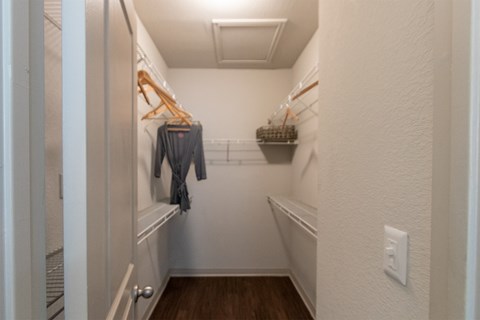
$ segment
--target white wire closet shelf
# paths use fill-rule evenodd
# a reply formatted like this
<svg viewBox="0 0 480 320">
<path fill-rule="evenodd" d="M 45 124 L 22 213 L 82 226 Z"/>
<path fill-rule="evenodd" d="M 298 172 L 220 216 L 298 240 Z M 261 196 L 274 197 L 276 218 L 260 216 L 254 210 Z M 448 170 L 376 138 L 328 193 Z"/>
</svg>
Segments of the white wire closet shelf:
<svg viewBox="0 0 480 320">
<path fill-rule="evenodd" d="M 268 196 L 267 198 L 272 208 L 277 208 L 310 235 L 315 238 L 317 238 L 317 209 L 301 202 L 297 200 L 288 197 L 282 196 Z"/>
<path fill-rule="evenodd" d="M 160 202 L 146 209 L 139 212 L 140 219 L 139 217 L 137 224 L 137 246 L 143 242 L 148 239 L 148 237 L 154 233 L 167 222 L 177 214 L 180 213 L 179 205 L 174 204 L 169 204 L 165 202 Z"/>
<path fill-rule="evenodd" d="M 285 125 L 286 121 L 285 120 L 289 117 L 289 113 L 293 116 L 299 116 L 307 111 L 316 116 L 317 112 L 312 109 L 313 105 L 318 102 L 318 96 L 317 91 L 313 89 L 318 85 L 318 66 L 316 63 L 303 78 L 295 86 L 285 99 L 278 105 L 276 109 L 271 115 L 268 120 L 269 124 L 276 125 Z"/>
<path fill-rule="evenodd" d="M 165 79 L 165 78 L 157 68 L 151 61 L 148 56 L 143 49 L 138 43 L 137 46 L 137 65 L 143 62 L 145 66 L 149 69 L 149 71 L 163 88 L 175 98 L 175 94 L 173 90 L 170 85 L 169 85 Z"/>
<path fill-rule="evenodd" d="M 266 142 L 261 139 L 236 139 L 234 138 L 230 139 L 226 139 L 222 138 L 220 139 L 204 139 L 203 142 L 207 144 L 229 145 L 242 144 L 247 144 L 254 143 L 262 145 L 297 145 L 298 143 L 297 141 L 277 142 Z"/>
<path fill-rule="evenodd" d="M 230 163 L 244 164 L 251 163 L 249 164 L 258 163 L 266 163 L 267 159 L 262 151 L 262 147 L 268 148 L 270 145 L 273 149 L 276 145 L 283 146 L 288 145 L 295 146 L 299 143 L 297 141 L 285 142 L 264 142 L 259 139 L 243 139 L 224 138 L 220 139 L 203 139 L 203 143 L 205 154 L 207 155 L 205 160 L 211 164 L 215 162 L 218 163 L 224 161 Z"/>
</svg>

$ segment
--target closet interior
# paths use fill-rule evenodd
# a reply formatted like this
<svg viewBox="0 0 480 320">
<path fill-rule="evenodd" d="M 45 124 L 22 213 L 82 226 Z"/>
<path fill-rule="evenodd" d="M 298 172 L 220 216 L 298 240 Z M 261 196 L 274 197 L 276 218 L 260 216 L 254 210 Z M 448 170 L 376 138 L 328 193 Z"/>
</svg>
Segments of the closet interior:
<svg viewBox="0 0 480 320">
<path fill-rule="evenodd" d="M 289 67 L 257 68 L 242 68 L 223 66 L 216 68 L 170 67 L 162 56 L 162 46 L 155 42 L 142 18 L 146 6 L 139 6 L 140 1 L 136 1 L 137 9 L 137 141 L 138 153 L 137 194 L 138 212 L 137 235 L 137 267 L 138 283 L 151 285 L 156 290 L 152 299 L 140 299 L 136 305 L 137 319 L 147 319 L 152 314 L 170 278 L 185 276 L 288 276 L 311 314 L 315 316 L 316 286 L 317 183 L 318 71 L 318 39 L 316 31 Z M 45 11 L 46 190 L 47 232 L 47 303 L 49 319 L 63 319 L 63 230 L 61 176 L 62 171 L 61 84 L 61 0 L 45 0 Z M 200 124 L 203 130 L 201 139 L 207 180 L 197 181 L 193 164 L 186 178 L 191 208 L 184 213 L 178 204 L 170 204 L 172 170 L 167 160 L 162 162 L 158 179 L 154 174 L 157 157 L 157 129 L 168 124 L 177 135 L 189 134 L 187 127 Z M 316 1 L 312 1 L 311 12 L 317 12 Z"/>
<path fill-rule="evenodd" d="M 137 243 L 138 283 L 151 285 L 155 290 L 153 299 L 140 299 L 137 304 L 137 317 L 146 319 L 151 315 L 170 278 L 189 276 L 286 276 L 290 278 L 312 316 L 315 316 L 316 287 L 317 183 L 318 73 L 318 37 L 315 31 L 290 67 L 274 68 L 236 68 L 220 65 L 216 68 L 169 66 L 163 56 L 162 47 L 151 33 L 154 25 L 146 12 L 146 6 L 137 1 L 137 69 L 140 75 L 137 100 L 138 176 L 138 218 Z M 186 179 L 191 205 L 190 211 L 182 212 L 177 204 L 170 204 L 171 169 L 166 160 L 161 164 L 161 178 L 154 177 L 157 147 L 157 129 L 168 122 L 186 123 L 192 120 L 203 127 L 203 148 L 207 180 L 197 181 L 193 164 Z M 154 84 L 142 80 L 146 74 Z M 311 11 L 317 12 L 315 0 Z"/>
</svg>

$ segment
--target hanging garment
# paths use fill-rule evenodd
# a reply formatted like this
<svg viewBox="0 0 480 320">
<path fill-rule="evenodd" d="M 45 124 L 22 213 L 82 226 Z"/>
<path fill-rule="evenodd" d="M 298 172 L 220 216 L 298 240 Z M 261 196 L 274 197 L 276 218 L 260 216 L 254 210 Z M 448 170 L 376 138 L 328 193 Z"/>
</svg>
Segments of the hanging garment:
<svg viewBox="0 0 480 320">
<path fill-rule="evenodd" d="M 166 154 L 169 165 L 172 170 L 172 175 L 170 197 L 170 204 L 180 204 L 180 209 L 183 211 L 190 209 L 190 202 L 187 187 L 185 181 L 193 158 L 197 180 L 202 180 L 206 179 L 206 172 L 202 136 L 202 125 L 191 125 L 189 131 L 169 131 L 167 125 L 163 125 L 158 129 L 157 136 L 157 147 L 154 171 L 155 177 L 159 178 L 161 174 L 161 165 Z"/>
</svg>

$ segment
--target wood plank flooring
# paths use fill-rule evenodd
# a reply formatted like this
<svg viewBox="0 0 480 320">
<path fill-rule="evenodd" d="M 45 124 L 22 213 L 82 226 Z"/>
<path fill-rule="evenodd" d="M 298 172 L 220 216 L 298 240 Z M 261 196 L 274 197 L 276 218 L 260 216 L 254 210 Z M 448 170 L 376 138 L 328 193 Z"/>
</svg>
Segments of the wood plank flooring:
<svg viewBox="0 0 480 320">
<path fill-rule="evenodd" d="M 180 277 L 170 279 L 164 292 L 152 315 L 150 320 L 163 319 L 173 320 L 178 319 L 206 320 L 247 319 L 273 319 L 277 320 L 284 319 L 313 319 L 291 281 L 288 277 Z"/>
</svg>

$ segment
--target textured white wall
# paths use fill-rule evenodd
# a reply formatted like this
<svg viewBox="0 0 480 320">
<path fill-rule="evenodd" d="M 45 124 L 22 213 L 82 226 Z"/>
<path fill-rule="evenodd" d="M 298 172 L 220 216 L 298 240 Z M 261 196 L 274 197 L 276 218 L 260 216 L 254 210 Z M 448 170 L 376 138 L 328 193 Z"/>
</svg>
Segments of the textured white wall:
<svg viewBox="0 0 480 320">
<path fill-rule="evenodd" d="M 295 84 L 302 80 L 302 79 L 310 70 L 314 64 L 318 63 L 318 49 L 319 41 L 318 43 L 319 33 L 318 29 L 313 35 L 309 42 L 304 49 L 296 61 L 292 68 L 293 84 Z"/>
<path fill-rule="evenodd" d="M 429 318 L 430 229 L 432 206 L 433 46 L 434 7 L 432 0 L 412 1 L 382 1 L 325 0 L 320 2 L 319 11 L 320 75 L 324 81 L 320 90 L 319 111 L 319 206 L 317 266 L 317 319 L 425 319 Z M 384 223 L 409 232 L 409 264 L 407 286 L 403 286 L 384 274 L 382 267 Z"/>
<path fill-rule="evenodd" d="M 206 144 L 207 180 L 197 182 L 191 169 L 187 182 L 190 193 L 193 197 L 192 210 L 176 219 L 171 230 L 172 244 L 170 248 L 172 268 L 179 269 L 223 269 L 287 269 L 287 261 L 275 221 L 266 199 L 267 194 L 290 194 L 290 161 L 283 162 L 289 151 L 283 146 L 260 148 L 254 143 L 244 145 L 234 145 L 230 154 L 232 162 L 226 162 L 226 147 Z M 206 69 L 169 69 L 169 81 L 183 104 L 202 123 L 204 139 L 220 138 L 241 139 L 255 139 L 255 129 L 264 124 L 274 108 L 291 89 L 291 70 L 228 70 Z M 245 161 L 240 164 L 238 159 L 248 159 L 256 161 Z M 267 158 L 274 161 L 268 163 Z"/>
<path fill-rule="evenodd" d="M 137 17 L 137 44 L 141 46 L 141 47 L 145 52 L 148 56 L 150 60 L 162 74 L 166 79 L 168 76 L 168 67 L 164 60 L 144 26 L 142 21 Z"/>
</svg>

